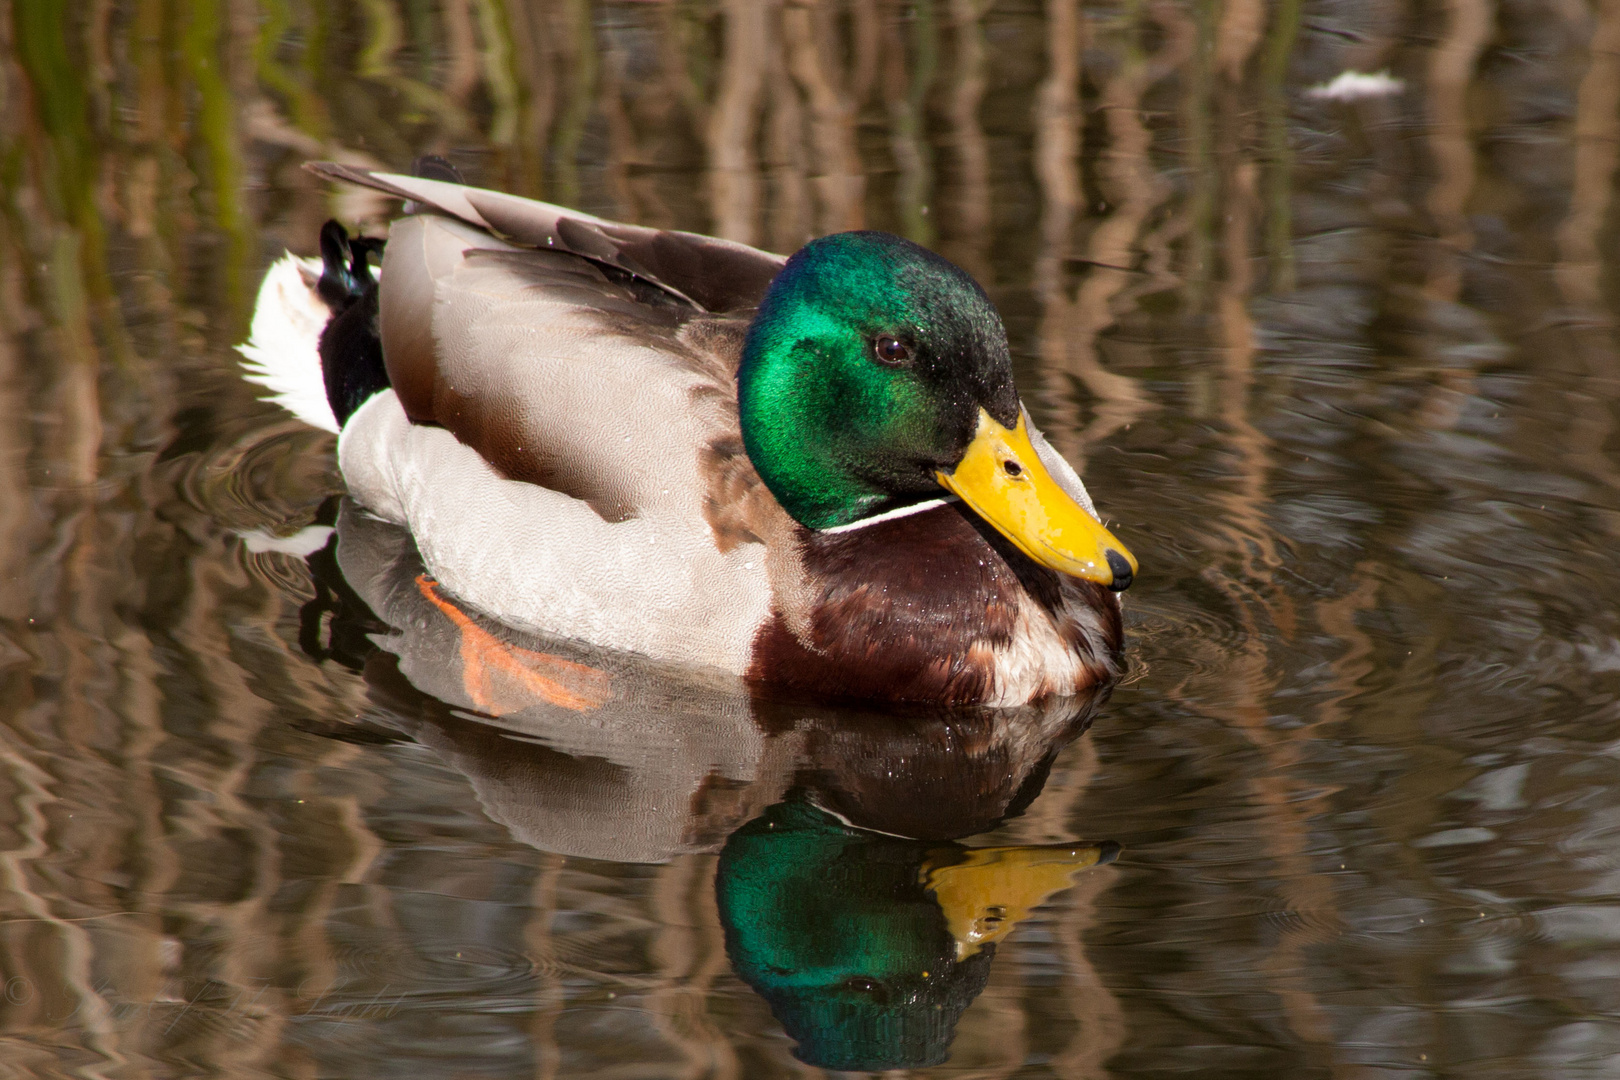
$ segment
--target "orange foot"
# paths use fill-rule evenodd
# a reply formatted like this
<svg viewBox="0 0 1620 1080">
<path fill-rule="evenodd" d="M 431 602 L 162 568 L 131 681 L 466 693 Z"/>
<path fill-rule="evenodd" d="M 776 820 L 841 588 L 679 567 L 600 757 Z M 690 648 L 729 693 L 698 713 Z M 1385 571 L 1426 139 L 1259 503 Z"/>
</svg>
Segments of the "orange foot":
<svg viewBox="0 0 1620 1080">
<path fill-rule="evenodd" d="M 611 674 L 573 661 L 506 643 L 479 626 L 470 616 L 438 593 L 438 583 L 423 573 L 415 579 L 420 592 L 460 630 L 464 688 L 478 710 L 497 717 L 533 705 L 536 699 L 576 711 L 585 711 L 599 707 L 612 697 Z"/>
</svg>

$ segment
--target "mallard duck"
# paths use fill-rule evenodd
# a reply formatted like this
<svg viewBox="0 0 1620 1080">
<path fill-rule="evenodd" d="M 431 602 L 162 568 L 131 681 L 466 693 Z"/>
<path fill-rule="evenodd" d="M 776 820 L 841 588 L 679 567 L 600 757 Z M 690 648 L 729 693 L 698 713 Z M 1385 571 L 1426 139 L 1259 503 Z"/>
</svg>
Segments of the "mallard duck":
<svg viewBox="0 0 1620 1080">
<path fill-rule="evenodd" d="M 406 215 L 392 224 L 375 278 L 367 256 L 379 241 L 353 241 L 333 222 L 323 231 L 321 263 L 289 257 L 266 277 L 246 352 L 253 376 L 302 418 L 338 432 L 337 460 L 349 491 L 374 514 L 408 527 L 437 590 L 518 629 L 730 672 L 773 694 L 1011 707 L 1101 684 L 1117 675 L 1123 642 L 1118 594 L 1137 573 L 1137 560 L 1100 522 L 1081 480 L 1034 427 L 1015 390 L 1004 327 L 988 296 L 966 272 L 921 246 L 879 231 L 848 232 L 813 240 L 789 259 L 712 237 L 620 224 L 556 206 L 463 185 L 444 162 L 426 162 L 414 177 L 319 163 L 314 172 L 407 200 Z"/>
</svg>

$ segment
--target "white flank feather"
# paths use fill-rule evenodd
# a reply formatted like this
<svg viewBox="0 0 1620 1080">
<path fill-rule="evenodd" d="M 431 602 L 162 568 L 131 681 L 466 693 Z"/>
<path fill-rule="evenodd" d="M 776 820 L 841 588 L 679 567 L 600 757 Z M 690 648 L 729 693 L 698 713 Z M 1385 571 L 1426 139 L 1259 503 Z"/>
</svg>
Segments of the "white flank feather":
<svg viewBox="0 0 1620 1080">
<path fill-rule="evenodd" d="M 272 391 L 270 399 L 309 425 L 336 433 L 341 429 L 327 399 L 318 349 L 320 335 L 332 313 L 312 286 L 323 269 L 320 259 L 302 259 L 289 253 L 271 266 L 259 290 L 248 342 L 237 347 L 244 359 L 245 378 Z"/>
</svg>

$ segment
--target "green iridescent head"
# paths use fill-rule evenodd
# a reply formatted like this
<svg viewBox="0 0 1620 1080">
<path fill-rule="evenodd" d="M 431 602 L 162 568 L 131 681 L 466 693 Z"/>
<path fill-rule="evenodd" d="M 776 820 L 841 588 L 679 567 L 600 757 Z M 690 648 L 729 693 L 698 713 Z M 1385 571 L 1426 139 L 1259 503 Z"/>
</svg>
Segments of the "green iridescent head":
<svg viewBox="0 0 1620 1080">
<path fill-rule="evenodd" d="M 769 489 L 796 520 L 813 529 L 829 528 L 944 494 L 936 473 L 954 469 L 975 437 L 982 410 L 1008 429 L 1018 425 L 1019 411 L 1004 328 L 997 312 L 979 285 L 960 268 L 910 241 L 883 232 L 863 231 L 824 236 L 797 251 L 774 281 L 749 331 L 739 375 L 739 402 L 743 438 L 750 457 Z"/>
</svg>

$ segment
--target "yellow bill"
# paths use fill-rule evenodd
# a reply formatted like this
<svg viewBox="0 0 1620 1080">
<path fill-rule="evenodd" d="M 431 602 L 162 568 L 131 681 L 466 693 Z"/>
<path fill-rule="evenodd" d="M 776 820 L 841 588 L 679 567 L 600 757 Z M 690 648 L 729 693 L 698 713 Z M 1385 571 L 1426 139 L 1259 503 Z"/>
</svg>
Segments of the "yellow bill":
<svg viewBox="0 0 1620 1080">
<path fill-rule="evenodd" d="M 1015 428 L 1007 429 L 981 408 L 976 435 L 953 471 L 935 473 L 938 481 L 1033 560 L 1045 567 L 1119 590 L 1127 588 L 1139 568 L 1136 558 L 1053 478 L 1034 450 L 1022 412 Z"/>
<path fill-rule="evenodd" d="M 1022 920 L 1054 894 L 1070 886 L 1076 873 L 1102 862 L 1111 860 L 1118 845 L 1096 846 L 1053 845 L 982 848 L 948 853 L 937 866 L 932 858 L 920 868 L 920 882 L 933 893 L 956 943 L 958 961 L 974 954 L 986 944 L 1003 939 Z"/>
</svg>

